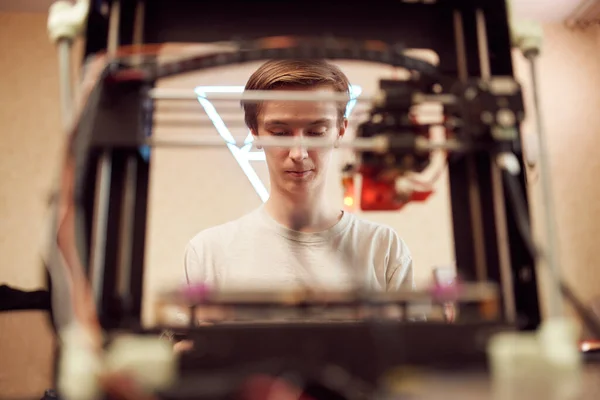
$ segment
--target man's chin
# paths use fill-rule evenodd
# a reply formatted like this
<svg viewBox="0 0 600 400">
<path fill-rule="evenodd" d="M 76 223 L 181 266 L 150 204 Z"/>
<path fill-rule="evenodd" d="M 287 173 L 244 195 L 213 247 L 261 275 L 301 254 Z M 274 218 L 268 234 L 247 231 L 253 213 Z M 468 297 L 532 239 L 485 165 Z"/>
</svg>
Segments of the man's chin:
<svg viewBox="0 0 600 400">
<path fill-rule="evenodd" d="M 285 188 L 289 191 L 295 193 L 301 194 L 306 192 L 306 193 L 310 192 L 311 189 L 313 185 L 312 182 L 286 182 Z"/>
<path fill-rule="evenodd" d="M 287 192 L 296 196 L 304 196 L 310 194 L 314 185 L 314 181 L 311 180 L 309 181 L 286 180 L 285 184 L 283 186 Z"/>
<path fill-rule="evenodd" d="M 275 184 L 277 188 L 273 187 L 273 189 L 280 191 L 280 193 L 302 198 L 302 197 L 309 196 L 313 193 L 317 186 L 318 186 L 317 181 L 314 177 L 310 179 L 290 179 L 284 176 Z"/>
</svg>

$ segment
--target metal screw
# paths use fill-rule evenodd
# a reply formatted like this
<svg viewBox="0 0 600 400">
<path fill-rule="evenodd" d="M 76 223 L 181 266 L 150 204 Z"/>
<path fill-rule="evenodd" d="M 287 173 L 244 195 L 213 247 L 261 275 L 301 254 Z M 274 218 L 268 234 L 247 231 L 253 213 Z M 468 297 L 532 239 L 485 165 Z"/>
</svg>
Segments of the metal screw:
<svg viewBox="0 0 600 400">
<path fill-rule="evenodd" d="M 532 276 L 531 270 L 529 267 L 525 267 L 520 269 L 520 278 L 522 282 L 528 282 L 531 280 Z"/>
<path fill-rule="evenodd" d="M 496 115 L 496 119 L 499 125 L 506 127 L 514 126 L 516 122 L 516 118 L 514 112 L 508 109 L 500 109 Z"/>
<path fill-rule="evenodd" d="M 488 111 L 484 111 L 483 113 L 482 111 L 481 118 L 482 122 L 487 125 L 491 125 L 494 121 L 494 117 L 492 113 Z"/>
<path fill-rule="evenodd" d="M 470 101 L 472 100 L 477 96 L 478 92 L 475 88 L 470 88 L 465 91 L 465 98 Z"/>
</svg>

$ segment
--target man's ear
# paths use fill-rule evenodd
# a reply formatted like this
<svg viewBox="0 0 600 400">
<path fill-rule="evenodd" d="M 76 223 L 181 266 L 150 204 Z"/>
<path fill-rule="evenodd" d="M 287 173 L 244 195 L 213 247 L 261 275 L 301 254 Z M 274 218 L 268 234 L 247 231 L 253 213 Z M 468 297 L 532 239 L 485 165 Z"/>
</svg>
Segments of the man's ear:
<svg viewBox="0 0 600 400">
<path fill-rule="evenodd" d="M 338 135 L 338 139 L 342 139 L 347 129 L 348 125 L 348 119 L 346 118 L 344 118 L 341 125 L 340 126 Z"/>
<path fill-rule="evenodd" d="M 252 134 L 253 138 L 253 140 L 256 140 L 258 138 L 258 134 L 256 130 L 252 129 L 250 129 L 250 133 Z M 256 146 L 260 149 L 262 147 L 258 146 Z"/>
</svg>

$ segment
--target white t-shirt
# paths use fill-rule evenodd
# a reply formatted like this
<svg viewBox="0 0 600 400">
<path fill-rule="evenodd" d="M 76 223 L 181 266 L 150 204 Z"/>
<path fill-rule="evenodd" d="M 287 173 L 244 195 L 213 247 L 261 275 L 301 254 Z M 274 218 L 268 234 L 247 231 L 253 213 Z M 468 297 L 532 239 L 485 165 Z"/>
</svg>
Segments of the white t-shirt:
<svg viewBox="0 0 600 400">
<path fill-rule="evenodd" d="M 185 272 L 188 283 L 203 283 L 215 290 L 267 290 L 296 289 L 347 290 L 359 288 L 376 291 L 392 291 L 401 288 L 410 289 L 414 286 L 411 255 L 406 245 L 391 227 L 360 219 L 351 213 L 344 212 L 341 219 L 330 229 L 315 233 L 298 232 L 286 228 L 272 219 L 263 206 L 248 214 L 230 222 L 203 230 L 190 240 L 185 249 Z"/>
</svg>

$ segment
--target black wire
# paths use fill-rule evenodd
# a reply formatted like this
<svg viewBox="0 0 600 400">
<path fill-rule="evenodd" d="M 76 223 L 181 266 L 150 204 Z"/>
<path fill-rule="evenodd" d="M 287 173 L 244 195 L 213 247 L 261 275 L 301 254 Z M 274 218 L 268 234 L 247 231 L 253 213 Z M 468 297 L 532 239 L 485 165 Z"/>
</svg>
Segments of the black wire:
<svg viewBox="0 0 600 400">
<path fill-rule="evenodd" d="M 544 260 L 544 254 L 534 243 L 529 219 L 523 192 L 517 177 L 504 170 L 503 171 L 503 176 L 508 194 L 510 204 L 513 210 L 518 230 L 523 240 L 525 245 L 533 260 Z M 600 338 L 600 321 L 595 314 L 589 310 L 565 281 L 558 276 L 551 274 L 552 281 L 559 289 L 562 295 L 568 300 L 584 323 L 586 327 L 596 338 Z"/>
<path fill-rule="evenodd" d="M 145 66 L 146 79 L 152 81 L 182 74 L 189 72 L 256 61 L 263 61 L 271 59 L 311 58 L 322 58 L 336 60 L 355 60 L 373 62 L 402 68 L 419 73 L 422 79 L 434 83 L 441 77 L 437 66 L 426 61 L 406 55 L 392 47 L 381 50 L 368 48 L 364 42 L 355 40 L 333 41 L 324 41 L 320 38 L 295 38 L 299 41 L 294 45 L 282 48 L 264 48 L 261 39 L 250 41 L 243 47 L 234 52 L 220 52 L 213 54 L 194 56 L 186 59 L 163 63 L 156 63 Z"/>
</svg>

